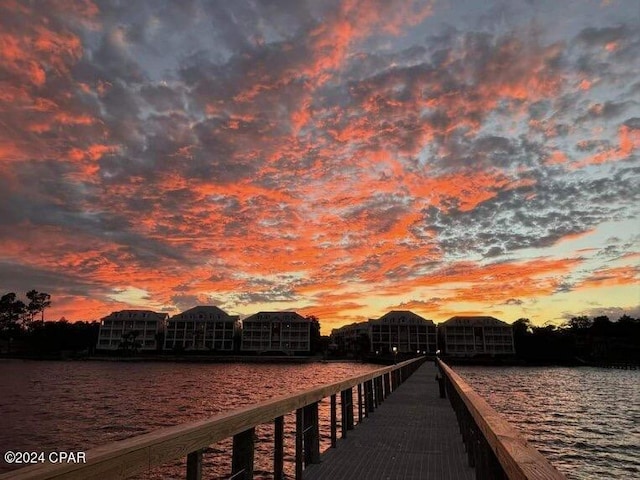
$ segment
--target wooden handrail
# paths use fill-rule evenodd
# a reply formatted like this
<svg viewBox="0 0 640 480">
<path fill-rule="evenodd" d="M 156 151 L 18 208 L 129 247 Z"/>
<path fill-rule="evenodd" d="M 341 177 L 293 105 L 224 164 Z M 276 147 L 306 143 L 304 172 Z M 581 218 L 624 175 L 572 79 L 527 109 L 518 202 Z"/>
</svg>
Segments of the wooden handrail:
<svg viewBox="0 0 640 480">
<path fill-rule="evenodd" d="M 438 358 L 438 363 L 442 373 L 458 395 L 501 466 L 504 474 L 510 480 L 566 480 L 566 477 L 553 466 L 549 462 L 537 449 L 530 445 L 512 425 L 504 419 L 456 373 L 442 361 Z"/>
<path fill-rule="evenodd" d="M 260 424 L 268 423 L 291 412 L 305 407 L 388 373 L 402 371 L 416 362 L 424 362 L 424 356 L 337 382 L 297 393 L 285 395 L 251 406 L 246 407 L 208 419 L 170 427 L 97 447 L 86 452 L 86 464 L 40 464 L 16 470 L 0 475 L 0 480 L 61 480 L 122 479 L 181 458 L 187 457 L 191 453 L 199 451 L 217 442 L 249 430 Z"/>
</svg>

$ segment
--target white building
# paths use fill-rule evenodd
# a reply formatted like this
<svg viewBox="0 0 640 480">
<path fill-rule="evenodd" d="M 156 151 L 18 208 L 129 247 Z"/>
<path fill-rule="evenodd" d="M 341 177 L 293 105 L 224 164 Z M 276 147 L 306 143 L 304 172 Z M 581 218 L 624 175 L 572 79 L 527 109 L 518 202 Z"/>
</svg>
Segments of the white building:
<svg viewBox="0 0 640 480">
<path fill-rule="evenodd" d="M 178 349 L 183 350 L 208 351 L 212 350 L 219 351 L 233 351 L 234 347 L 233 342 L 234 335 L 239 327 L 239 317 L 229 315 L 216 306 L 196 306 L 170 318 L 167 327 L 164 346 L 166 350 Z"/>
<path fill-rule="evenodd" d="M 102 350 L 156 350 L 160 346 L 156 343 L 165 329 L 168 315 L 164 313 L 159 313 L 148 310 L 123 310 L 115 312 L 101 319 L 97 349 Z"/>
<path fill-rule="evenodd" d="M 515 352 L 512 326 L 491 316 L 455 316 L 446 321 L 438 327 L 441 339 L 441 345 L 446 355 L 468 357 L 476 355 L 513 355 Z"/>
<path fill-rule="evenodd" d="M 309 352 L 311 348 L 311 321 L 295 312 L 282 311 L 284 312 L 260 312 L 245 318 L 242 322 L 242 337 L 241 350 L 247 352 L 256 352 L 260 353 L 273 352 L 282 352 L 288 354 L 292 354 L 296 352 Z"/>
<path fill-rule="evenodd" d="M 394 346 L 398 353 L 407 353 L 414 354 L 418 353 L 435 354 L 437 349 L 436 328 L 435 323 L 431 320 L 426 319 L 410 311 L 396 310 L 389 312 L 378 319 L 370 319 L 369 323 L 372 353 L 385 354 L 394 352 Z"/>
</svg>

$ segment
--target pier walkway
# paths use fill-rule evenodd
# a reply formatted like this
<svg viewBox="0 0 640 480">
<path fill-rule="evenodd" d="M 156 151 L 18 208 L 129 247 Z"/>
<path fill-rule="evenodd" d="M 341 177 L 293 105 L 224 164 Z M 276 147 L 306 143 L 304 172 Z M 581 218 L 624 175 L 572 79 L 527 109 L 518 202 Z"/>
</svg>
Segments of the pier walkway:
<svg viewBox="0 0 640 480">
<path fill-rule="evenodd" d="M 438 384 L 435 380 L 437 369 L 431 361 L 421 366 L 366 419 L 353 430 L 349 430 L 346 439 L 342 440 L 337 448 L 327 450 L 321 457 L 321 463 L 308 466 L 303 473 L 304 480 L 338 479 L 353 480 L 435 479 L 440 480 L 475 479 L 474 469 L 468 466 L 467 456 L 454 412 L 448 399 L 439 398 Z"/>
</svg>

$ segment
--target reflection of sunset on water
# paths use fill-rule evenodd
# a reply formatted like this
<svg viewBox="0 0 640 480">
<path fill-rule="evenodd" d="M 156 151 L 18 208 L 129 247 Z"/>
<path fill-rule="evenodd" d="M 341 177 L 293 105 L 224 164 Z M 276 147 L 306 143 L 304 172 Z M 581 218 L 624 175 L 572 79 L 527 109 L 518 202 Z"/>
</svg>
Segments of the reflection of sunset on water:
<svg viewBox="0 0 640 480">
<path fill-rule="evenodd" d="M 492 315 L 510 322 L 524 316 L 539 325 L 578 315 L 640 316 L 638 289 L 640 92 L 640 11 L 636 0 L 516 3 L 414 0 L 406 1 L 256 2 L 135 2 L 123 7 L 89 0 L 83 2 L 49 1 L 36 5 L 11 1 L 0 5 L 0 224 L 0 291 L 46 291 L 52 295 L 49 319 L 96 320 L 115 310 L 139 307 L 175 314 L 197 304 L 213 304 L 243 316 L 262 310 L 292 309 L 320 318 L 325 335 L 334 327 L 379 316 L 392 309 L 408 309 L 439 322 L 455 315 Z"/>
<path fill-rule="evenodd" d="M 512 424 L 557 467 L 571 479 L 612 478 L 634 478 L 639 471 L 640 457 L 637 447 L 637 441 L 640 431 L 635 418 L 640 414 L 638 385 L 639 375 L 636 370 L 622 370 L 595 368 L 529 367 L 508 368 L 459 366 L 455 368 L 483 398 Z"/>
</svg>

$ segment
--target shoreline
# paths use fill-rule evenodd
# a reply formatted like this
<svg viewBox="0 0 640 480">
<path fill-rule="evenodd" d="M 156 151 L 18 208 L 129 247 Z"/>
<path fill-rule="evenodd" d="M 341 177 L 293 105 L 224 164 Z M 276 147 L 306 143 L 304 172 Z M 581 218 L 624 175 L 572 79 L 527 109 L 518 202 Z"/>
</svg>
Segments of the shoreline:
<svg viewBox="0 0 640 480">
<path fill-rule="evenodd" d="M 291 364 L 318 363 L 324 360 L 320 357 L 312 356 L 300 356 L 296 357 L 284 356 L 244 356 L 240 355 L 220 356 L 193 355 L 183 356 L 171 356 L 157 355 L 124 357 L 96 355 L 96 356 L 71 357 L 57 356 L 42 357 L 30 356 L 1 356 L 0 361 L 14 360 L 31 361 L 46 361 L 95 362 L 152 363 L 270 363 Z"/>
<path fill-rule="evenodd" d="M 340 363 L 360 363 L 386 365 L 393 365 L 393 360 L 374 357 L 366 357 L 362 359 L 326 357 L 320 355 L 298 356 L 275 355 L 271 356 L 245 355 L 155 355 L 120 356 L 110 355 L 85 355 L 81 356 L 65 355 L 36 356 L 24 355 L 0 355 L 0 362 L 17 361 L 36 361 L 100 362 L 145 363 L 181 363 L 212 364 L 216 363 L 277 364 Z M 481 359 L 441 357 L 451 367 L 460 366 L 524 367 L 591 367 L 613 369 L 635 370 L 640 369 L 640 364 L 629 362 L 606 362 L 590 361 L 582 359 L 567 360 L 527 361 L 516 359 Z"/>
</svg>

